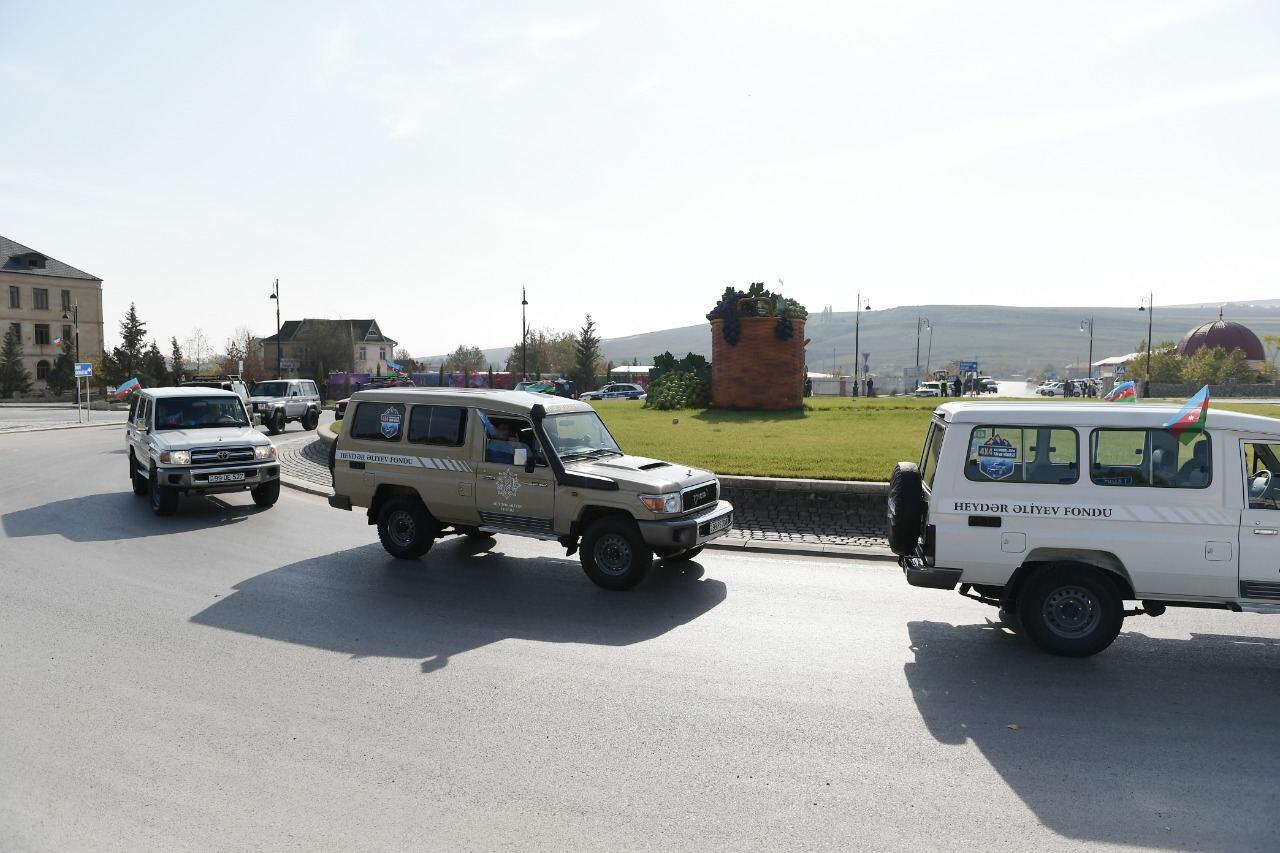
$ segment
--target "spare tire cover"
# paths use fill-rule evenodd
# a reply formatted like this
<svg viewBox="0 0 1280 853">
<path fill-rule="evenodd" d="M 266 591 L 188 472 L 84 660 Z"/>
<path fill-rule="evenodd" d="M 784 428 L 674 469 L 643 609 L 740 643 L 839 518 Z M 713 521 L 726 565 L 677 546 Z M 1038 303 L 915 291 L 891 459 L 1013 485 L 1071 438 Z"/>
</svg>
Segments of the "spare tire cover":
<svg viewBox="0 0 1280 853">
<path fill-rule="evenodd" d="M 922 482 L 917 465 L 909 462 L 900 462 L 894 468 L 889 485 L 887 505 L 888 531 L 889 544 L 892 551 L 899 556 L 909 556 L 915 553 L 920 536 L 925 506 Z"/>
</svg>

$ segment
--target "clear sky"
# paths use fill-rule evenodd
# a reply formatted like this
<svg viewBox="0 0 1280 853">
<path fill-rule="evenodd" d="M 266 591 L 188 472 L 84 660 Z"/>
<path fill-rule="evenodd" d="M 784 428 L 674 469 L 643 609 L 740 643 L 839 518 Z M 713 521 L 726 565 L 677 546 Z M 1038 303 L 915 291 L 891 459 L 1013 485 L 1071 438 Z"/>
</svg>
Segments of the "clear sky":
<svg viewBox="0 0 1280 853">
<path fill-rule="evenodd" d="M 274 332 L 271 280 L 280 277 L 285 317 L 372 317 L 417 355 L 518 341 L 520 284 L 527 283 L 534 327 L 572 328 L 590 311 L 607 337 L 700 322 L 726 284 L 765 280 L 810 306 L 850 310 L 859 290 L 878 308 L 913 303 L 1134 304 L 1151 288 L 1158 303 L 1280 297 L 1280 4 L 1270 0 L 1104 2 L 586 3 L 79 3 L 0 0 L 0 233 L 103 277 L 109 331 L 132 299 L 163 341 L 201 327 L 217 345 L 237 326 Z"/>
</svg>

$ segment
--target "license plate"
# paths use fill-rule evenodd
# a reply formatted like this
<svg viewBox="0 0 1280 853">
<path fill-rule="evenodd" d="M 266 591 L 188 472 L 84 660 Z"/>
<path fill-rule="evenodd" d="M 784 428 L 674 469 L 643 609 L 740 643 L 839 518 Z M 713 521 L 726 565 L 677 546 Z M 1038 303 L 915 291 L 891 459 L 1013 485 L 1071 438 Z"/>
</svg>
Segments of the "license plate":
<svg viewBox="0 0 1280 853">
<path fill-rule="evenodd" d="M 245 480 L 246 475 L 243 471 L 237 473 L 209 474 L 208 479 L 209 483 L 230 482 L 236 482 Z"/>
<path fill-rule="evenodd" d="M 732 515 L 730 514 L 712 520 L 709 524 L 709 533 L 713 534 L 730 528 L 732 521 Z"/>
</svg>

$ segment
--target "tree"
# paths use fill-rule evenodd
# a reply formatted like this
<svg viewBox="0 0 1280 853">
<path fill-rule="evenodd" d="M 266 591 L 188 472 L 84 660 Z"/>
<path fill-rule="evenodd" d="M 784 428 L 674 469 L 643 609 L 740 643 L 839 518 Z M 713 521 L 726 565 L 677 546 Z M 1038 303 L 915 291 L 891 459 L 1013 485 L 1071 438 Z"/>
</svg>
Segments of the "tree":
<svg viewBox="0 0 1280 853">
<path fill-rule="evenodd" d="M 448 365 L 450 370 L 467 374 L 479 372 L 485 364 L 485 357 L 483 352 L 479 347 L 460 345 L 448 358 Z"/>
<path fill-rule="evenodd" d="M 393 360 L 400 364 L 406 372 L 411 374 L 422 371 L 426 367 L 412 357 L 406 348 L 400 347 L 393 351 Z"/>
<path fill-rule="evenodd" d="M 149 387 L 162 387 L 168 384 L 170 375 L 168 367 L 163 356 L 156 343 L 153 339 L 150 346 L 145 352 L 142 359 L 140 382 Z"/>
<path fill-rule="evenodd" d="M 299 375 L 321 383 L 326 382 L 329 371 L 350 372 L 354 367 L 354 337 L 351 323 L 339 320 L 308 320 L 295 339 L 298 343 Z"/>
<path fill-rule="evenodd" d="M 14 327 L 10 326 L 6 332 L 0 350 L 0 397 L 9 397 L 28 392 L 31 387 L 31 377 L 23 362 L 23 350 L 20 337 Z"/>
<path fill-rule="evenodd" d="M 173 385 L 177 385 L 184 380 L 185 368 L 183 354 L 175 335 L 171 340 L 171 368 L 170 377 Z"/>
<path fill-rule="evenodd" d="M 593 318 L 587 313 L 584 324 L 579 331 L 575 344 L 575 361 L 573 378 L 579 389 L 588 390 L 595 387 L 600 351 L 601 340 L 597 334 Z"/>
<path fill-rule="evenodd" d="M 146 323 L 139 318 L 135 304 L 131 302 L 129 308 L 120 324 L 121 344 L 116 350 L 120 355 L 115 356 L 121 370 L 131 376 L 135 376 L 142 371 L 145 348 Z"/>
<path fill-rule="evenodd" d="M 74 384 L 74 366 L 75 362 L 74 343 L 72 337 L 68 337 L 63 340 L 60 351 L 47 375 L 46 383 L 50 391 L 59 395 Z"/>
<path fill-rule="evenodd" d="M 185 340 L 185 350 L 190 362 L 190 367 L 194 375 L 200 375 L 212 357 L 212 348 L 202 328 L 198 328 Z"/>
<path fill-rule="evenodd" d="M 1150 381 L 1155 382 L 1178 382 L 1183 378 L 1186 359 L 1180 355 L 1174 342 L 1165 340 L 1152 348 L 1151 369 Z M 1146 340 L 1139 342 L 1137 358 L 1129 364 L 1129 374 L 1127 378 L 1132 379 L 1141 385 L 1147 378 Z"/>
</svg>

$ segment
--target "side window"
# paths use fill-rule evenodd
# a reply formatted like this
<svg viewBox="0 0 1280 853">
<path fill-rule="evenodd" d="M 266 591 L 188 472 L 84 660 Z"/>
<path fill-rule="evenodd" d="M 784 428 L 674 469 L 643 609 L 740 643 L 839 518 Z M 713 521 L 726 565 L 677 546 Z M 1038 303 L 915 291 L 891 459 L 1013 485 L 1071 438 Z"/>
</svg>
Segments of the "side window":
<svg viewBox="0 0 1280 853">
<path fill-rule="evenodd" d="M 318 396 L 318 391 L 314 381 L 308 381 L 303 385 L 305 385 L 306 393 L 311 396 Z"/>
<path fill-rule="evenodd" d="M 456 447 L 465 444 L 466 409 L 462 407 L 442 406 L 415 406 L 411 412 L 408 436 L 408 442 L 413 443 Z"/>
<path fill-rule="evenodd" d="M 975 482 L 996 482 L 1050 484 L 1070 484 L 1078 481 L 1078 437 L 1074 429 L 1045 426 L 1016 426 L 982 425 L 974 428 L 971 434 L 965 466 L 965 478 Z"/>
<path fill-rule="evenodd" d="M 531 427 L 528 420 L 513 416 L 480 412 L 479 415 L 485 429 L 485 461 L 500 464 L 514 464 L 514 451 L 521 446 L 519 439 L 520 431 Z M 535 447 L 535 460 L 542 464 L 541 455 Z"/>
<path fill-rule="evenodd" d="M 350 435 L 352 439 L 379 441 L 400 441 L 405 407 L 401 404 L 393 404 L 374 401 L 361 401 L 357 407 L 351 422 Z"/>
<path fill-rule="evenodd" d="M 938 460 L 946 428 L 942 423 L 932 422 L 926 440 L 920 464 L 920 473 L 925 486 L 931 490 L 936 472 Z"/>
<path fill-rule="evenodd" d="M 151 424 L 151 419 L 153 404 L 152 398 L 148 397 L 142 400 L 140 405 L 141 413 L 140 417 L 142 418 L 144 427 L 150 428 Z"/>
<path fill-rule="evenodd" d="M 128 421 L 133 422 L 137 416 L 137 406 L 139 398 L 134 394 L 130 400 L 129 407 Z"/>
<path fill-rule="evenodd" d="M 1095 429 L 1091 439 L 1091 479 L 1095 484 L 1107 486 L 1129 486 L 1167 488 L 1206 488 L 1211 482 L 1211 441 L 1207 434 L 1201 433 L 1185 444 L 1166 429 Z"/>
<path fill-rule="evenodd" d="M 1280 510 L 1280 444 L 1245 442 L 1244 447 L 1244 456 L 1246 475 L 1248 505 L 1250 509 Z"/>
</svg>

